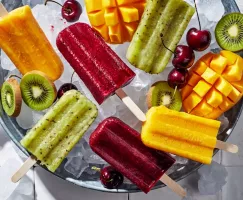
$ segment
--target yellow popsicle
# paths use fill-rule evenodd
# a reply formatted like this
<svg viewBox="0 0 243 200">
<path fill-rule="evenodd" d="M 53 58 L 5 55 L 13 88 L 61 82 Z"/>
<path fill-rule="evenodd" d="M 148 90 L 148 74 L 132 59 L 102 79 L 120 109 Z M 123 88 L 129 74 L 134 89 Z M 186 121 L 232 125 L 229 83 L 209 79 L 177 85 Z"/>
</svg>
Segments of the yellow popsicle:
<svg viewBox="0 0 243 200">
<path fill-rule="evenodd" d="M 170 110 L 163 106 L 158 107 L 153 107 L 148 111 L 147 115 L 147 121 L 143 124 L 142 131 L 142 140 L 145 145 L 152 148 L 170 153 L 190 159 L 206 164 L 210 164 L 212 159 L 214 149 L 216 145 L 217 139 L 216 137 L 220 126 L 220 122 L 215 120 L 207 119 L 200 117 L 181 112 Z"/>
<path fill-rule="evenodd" d="M 29 6 L 24 6 L 14 10 L 4 17 L 0 18 L 0 47 L 9 57 L 18 69 L 23 75 L 30 71 L 36 70 L 41 71 L 47 75 L 53 81 L 58 79 L 61 75 L 63 71 L 63 65 L 60 59 L 56 53 L 37 22 L 33 16 L 31 10 Z"/>
</svg>

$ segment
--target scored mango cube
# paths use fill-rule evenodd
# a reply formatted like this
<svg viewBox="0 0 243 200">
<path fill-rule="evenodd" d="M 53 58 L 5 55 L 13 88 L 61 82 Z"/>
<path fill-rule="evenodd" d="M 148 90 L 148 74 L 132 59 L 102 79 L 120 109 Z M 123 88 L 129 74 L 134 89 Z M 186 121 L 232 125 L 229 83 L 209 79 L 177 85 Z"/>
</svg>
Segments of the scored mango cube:
<svg viewBox="0 0 243 200">
<path fill-rule="evenodd" d="M 110 43 L 119 44 L 131 41 L 134 34 L 138 26 L 140 20 L 142 16 L 146 4 L 146 0 L 89 0 L 85 0 L 86 7 L 87 9 L 88 17 L 93 28 L 99 32 L 106 42 Z M 107 28 L 103 27 L 106 26 Z"/>
<path fill-rule="evenodd" d="M 226 80 L 231 81 L 240 81 L 242 77 L 243 67 L 243 60 L 242 58 L 238 58 L 234 64 L 227 67 L 225 71 L 223 72 L 223 76 Z"/>
<path fill-rule="evenodd" d="M 217 54 L 209 53 L 200 58 L 190 70 L 189 73 L 189 79 L 186 86 L 181 90 L 182 99 L 183 103 L 183 107 L 185 111 L 191 114 L 201 116 L 207 118 L 214 119 L 218 118 L 221 114 L 225 112 L 231 108 L 242 98 L 243 94 L 243 59 L 237 54 L 224 50 Z"/>
<path fill-rule="evenodd" d="M 99 11 L 95 12 L 94 12 L 89 15 L 89 19 L 91 24 L 95 25 L 96 27 L 99 26 L 103 25 L 105 22 L 104 14 L 104 10 Z"/>
<path fill-rule="evenodd" d="M 208 67 L 204 73 L 203 73 L 201 77 L 207 82 L 211 84 L 212 85 L 216 82 L 219 77 L 219 75 L 211 69 L 209 68 Z"/>
<path fill-rule="evenodd" d="M 216 81 L 215 88 L 223 94 L 225 95 L 223 96 L 228 96 L 232 90 L 233 88 L 231 84 L 223 78 L 221 76 L 217 82 Z"/>
<path fill-rule="evenodd" d="M 213 59 L 210 64 L 210 68 L 212 69 L 219 74 L 223 74 L 222 73 L 226 67 L 227 65 L 227 59 L 224 57 L 220 55 L 216 54 L 215 55 Z"/>
<path fill-rule="evenodd" d="M 206 100 L 208 104 L 215 108 L 217 108 L 223 101 L 223 95 L 214 88 L 213 88 L 207 93 L 206 98 Z"/>
<path fill-rule="evenodd" d="M 193 89 L 199 96 L 204 97 L 210 89 L 211 87 L 212 86 L 203 80 L 199 81 L 198 83 Z"/>
</svg>

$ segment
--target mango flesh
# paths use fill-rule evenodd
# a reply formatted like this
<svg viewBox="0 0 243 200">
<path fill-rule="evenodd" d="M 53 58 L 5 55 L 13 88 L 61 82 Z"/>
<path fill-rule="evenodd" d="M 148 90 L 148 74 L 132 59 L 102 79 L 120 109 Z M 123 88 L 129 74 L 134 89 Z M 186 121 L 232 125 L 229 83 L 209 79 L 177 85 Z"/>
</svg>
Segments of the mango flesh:
<svg viewBox="0 0 243 200">
<path fill-rule="evenodd" d="M 144 144 L 148 147 L 163 151 L 177 155 L 200 162 L 206 164 L 210 164 L 212 159 L 213 151 L 215 147 L 217 139 L 216 138 L 220 125 L 219 121 L 208 119 L 185 113 L 171 110 L 163 106 L 158 107 L 152 107 L 147 113 L 147 121 L 143 124 L 142 129 L 141 137 Z"/>
<path fill-rule="evenodd" d="M 134 34 L 138 26 L 140 20 L 144 11 L 146 0 L 85 0 L 86 8 L 90 22 L 92 26 L 104 39 L 107 42 L 115 44 L 119 44 L 131 41 Z"/>
<path fill-rule="evenodd" d="M 200 58 L 196 63 L 190 70 L 190 74 L 189 78 L 188 83 L 181 91 L 183 103 L 183 107 L 185 111 L 191 114 L 201 116 L 206 118 L 215 119 L 235 105 L 241 98 L 243 94 L 243 59 L 237 54 L 224 50 L 217 54 L 209 53 Z"/>
</svg>

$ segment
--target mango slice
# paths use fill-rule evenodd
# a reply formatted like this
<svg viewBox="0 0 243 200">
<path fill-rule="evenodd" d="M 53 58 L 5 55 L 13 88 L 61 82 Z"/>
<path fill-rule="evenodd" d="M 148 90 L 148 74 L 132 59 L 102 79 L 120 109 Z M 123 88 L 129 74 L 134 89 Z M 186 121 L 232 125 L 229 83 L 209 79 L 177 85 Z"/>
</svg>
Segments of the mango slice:
<svg viewBox="0 0 243 200">
<path fill-rule="evenodd" d="M 200 116 L 211 119 L 215 119 L 225 112 L 231 108 L 242 98 L 243 94 L 243 59 L 237 54 L 224 50 L 217 54 L 209 53 L 200 58 L 190 70 L 189 73 L 189 80 L 186 86 L 181 90 L 183 105 L 184 110 L 189 113 L 195 115 Z"/>
<path fill-rule="evenodd" d="M 86 8 L 90 22 L 93 28 L 103 37 L 106 42 L 110 43 L 119 44 L 131 41 L 134 34 L 138 26 L 140 20 L 142 16 L 146 4 L 146 0 L 85 0 Z"/>
</svg>

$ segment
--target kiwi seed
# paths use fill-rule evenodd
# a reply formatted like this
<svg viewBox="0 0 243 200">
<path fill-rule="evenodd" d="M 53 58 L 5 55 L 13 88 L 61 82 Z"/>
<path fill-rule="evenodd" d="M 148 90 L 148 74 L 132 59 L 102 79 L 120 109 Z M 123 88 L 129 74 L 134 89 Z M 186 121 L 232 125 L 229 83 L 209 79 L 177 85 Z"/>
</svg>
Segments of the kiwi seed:
<svg viewBox="0 0 243 200">
<path fill-rule="evenodd" d="M 20 114 L 22 102 L 22 99 L 21 92 L 19 84 L 17 80 L 13 78 L 10 78 L 10 79 L 4 82 L 1 89 L 1 99 L 2 105 L 4 110 L 8 116 L 16 117 Z"/>
<path fill-rule="evenodd" d="M 40 111 L 48 108 L 52 105 L 56 98 L 57 93 L 56 88 L 52 81 L 43 73 L 39 71 L 32 71 L 30 72 L 25 74 L 22 79 L 20 85 L 21 90 L 24 102 L 31 108 L 35 110 Z"/>
<path fill-rule="evenodd" d="M 163 105 L 170 109 L 178 111 L 180 111 L 182 107 L 182 101 L 180 93 L 178 90 L 176 91 L 172 88 L 170 87 L 166 81 L 161 81 L 153 84 L 149 91 L 147 95 L 147 104 L 149 108 L 153 107 L 154 106 L 159 106 Z"/>
</svg>

